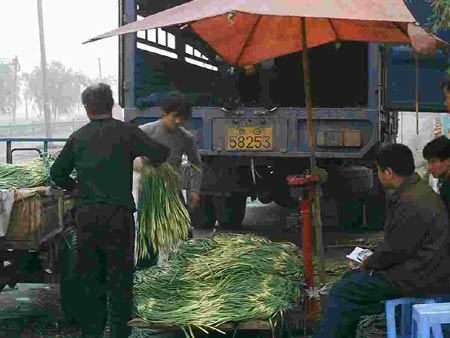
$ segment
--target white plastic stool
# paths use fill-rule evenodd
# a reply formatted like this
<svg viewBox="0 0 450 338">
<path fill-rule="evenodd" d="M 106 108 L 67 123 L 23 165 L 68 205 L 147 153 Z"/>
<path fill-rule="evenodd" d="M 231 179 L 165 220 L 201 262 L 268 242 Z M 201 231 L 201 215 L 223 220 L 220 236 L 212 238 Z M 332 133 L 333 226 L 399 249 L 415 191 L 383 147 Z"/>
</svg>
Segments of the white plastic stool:
<svg viewBox="0 0 450 338">
<path fill-rule="evenodd" d="M 436 338 L 443 338 L 442 330 L 438 330 L 441 332 L 436 332 L 435 328 L 440 327 L 441 323 L 442 324 L 450 323 L 450 303 L 437 303 L 433 304 L 419 304 L 413 305 L 412 318 L 412 338 L 430 338 L 430 330 L 433 326 L 433 336 Z M 417 325 L 417 330 L 416 327 L 416 323 Z"/>
</svg>

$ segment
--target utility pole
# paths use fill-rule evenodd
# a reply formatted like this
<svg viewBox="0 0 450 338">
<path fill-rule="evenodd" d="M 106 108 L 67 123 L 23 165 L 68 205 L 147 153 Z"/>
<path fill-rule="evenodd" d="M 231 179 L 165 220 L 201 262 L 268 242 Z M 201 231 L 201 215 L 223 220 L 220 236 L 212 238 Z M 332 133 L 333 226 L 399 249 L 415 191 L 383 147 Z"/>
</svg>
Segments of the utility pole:
<svg viewBox="0 0 450 338">
<path fill-rule="evenodd" d="M 101 58 L 98 58 L 99 75 L 99 82 L 102 82 L 102 73 L 101 62 Z"/>
<path fill-rule="evenodd" d="M 13 87 L 13 113 L 12 111 L 13 117 L 13 124 L 16 124 L 17 104 L 17 100 L 18 92 L 17 88 L 18 82 L 17 84 L 18 78 L 19 65 L 17 56 L 16 55 L 13 61 L 14 74 Z"/>
<path fill-rule="evenodd" d="M 44 28 L 43 19 L 42 0 L 37 0 L 38 17 L 39 27 L 40 46 L 41 56 L 41 63 L 42 81 L 43 103 L 44 122 L 45 130 L 45 137 L 50 139 L 51 135 L 51 130 L 50 119 L 51 119 L 48 102 L 47 76 L 47 65 L 46 58 L 45 43 Z"/>
</svg>

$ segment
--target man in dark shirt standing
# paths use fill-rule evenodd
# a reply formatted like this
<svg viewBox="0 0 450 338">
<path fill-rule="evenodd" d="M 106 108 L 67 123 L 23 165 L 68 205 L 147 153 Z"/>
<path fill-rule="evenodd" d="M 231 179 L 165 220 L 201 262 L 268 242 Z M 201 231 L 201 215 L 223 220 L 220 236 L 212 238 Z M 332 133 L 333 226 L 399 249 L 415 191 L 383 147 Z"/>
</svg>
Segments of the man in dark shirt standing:
<svg viewBox="0 0 450 338">
<path fill-rule="evenodd" d="M 79 299 L 86 309 L 79 317 L 84 337 L 102 337 L 107 317 L 107 297 L 110 316 L 110 337 L 119 338 L 128 337 L 131 331 L 127 326 L 132 310 L 132 289 L 134 262 L 134 217 L 135 205 L 132 194 L 132 176 L 134 159 L 139 156 L 146 156 L 154 162 L 164 162 L 169 154 L 168 148 L 152 140 L 136 126 L 112 119 L 112 109 L 114 102 L 110 86 L 103 84 L 87 87 L 82 94 L 82 101 L 90 120 L 88 124 L 76 131 L 70 136 L 61 153 L 51 169 L 51 177 L 56 184 L 65 189 L 75 191 L 76 201 L 77 245 L 78 267 L 80 274 L 83 299 Z M 69 177 L 74 168 L 78 174 L 75 180 Z"/>
</svg>

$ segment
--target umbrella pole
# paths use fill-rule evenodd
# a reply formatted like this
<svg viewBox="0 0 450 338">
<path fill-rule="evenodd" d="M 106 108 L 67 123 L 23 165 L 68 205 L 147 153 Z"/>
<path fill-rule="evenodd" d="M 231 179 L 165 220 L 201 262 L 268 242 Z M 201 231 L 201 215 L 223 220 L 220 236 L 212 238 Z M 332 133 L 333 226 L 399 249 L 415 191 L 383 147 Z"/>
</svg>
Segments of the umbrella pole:
<svg viewBox="0 0 450 338">
<path fill-rule="evenodd" d="M 310 166 L 311 174 L 316 168 L 316 161 L 315 150 L 316 146 L 313 119 L 313 111 L 310 78 L 309 58 L 307 50 L 308 50 L 306 34 L 306 20 L 303 16 L 301 19 L 302 39 L 303 50 L 302 53 L 302 59 L 304 75 L 304 80 L 307 116 L 307 127 L 310 150 Z M 321 284 L 325 284 L 325 273 L 323 257 L 322 228 L 320 210 L 320 185 L 314 185 L 313 202 L 313 209 L 315 233 L 315 248 L 318 264 L 319 280 Z M 317 304 L 311 304 L 312 306 L 311 310 L 317 310 Z M 312 287 L 315 285 L 308 285 L 308 287 Z M 314 280 L 312 278 L 312 284 L 314 284 Z"/>
</svg>

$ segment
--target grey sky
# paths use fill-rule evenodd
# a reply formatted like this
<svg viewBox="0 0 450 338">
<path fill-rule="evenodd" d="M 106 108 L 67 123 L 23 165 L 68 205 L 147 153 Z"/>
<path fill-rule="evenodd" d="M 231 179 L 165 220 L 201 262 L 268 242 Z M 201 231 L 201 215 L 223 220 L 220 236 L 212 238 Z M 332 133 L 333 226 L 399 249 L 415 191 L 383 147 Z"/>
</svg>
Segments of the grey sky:
<svg viewBox="0 0 450 338">
<path fill-rule="evenodd" d="M 42 0 L 43 4 L 47 58 L 48 62 L 56 60 L 73 69 L 82 71 L 91 77 L 98 77 L 98 58 L 102 58 L 102 76 L 112 75 L 117 76 L 118 62 L 118 38 L 112 38 L 82 46 L 82 42 L 92 37 L 118 27 L 118 0 L 79 0 L 75 1 L 61 0 Z M 0 58 L 13 58 L 14 54 L 18 56 L 22 71 L 29 72 L 36 66 L 40 66 L 40 52 L 37 13 L 37 0 L 15 1 L 1 0 L 2 18 L 0 22 L 0 40 L 2 44 L 0 50 Z"/>
</svg>

